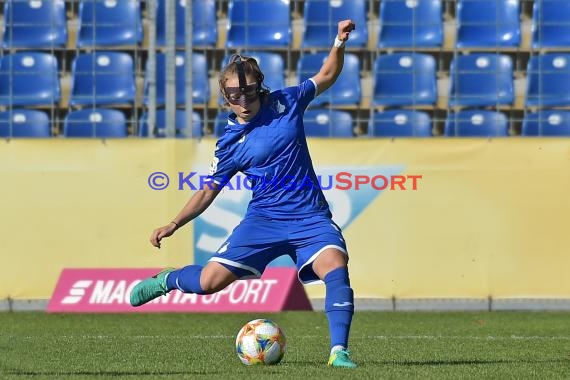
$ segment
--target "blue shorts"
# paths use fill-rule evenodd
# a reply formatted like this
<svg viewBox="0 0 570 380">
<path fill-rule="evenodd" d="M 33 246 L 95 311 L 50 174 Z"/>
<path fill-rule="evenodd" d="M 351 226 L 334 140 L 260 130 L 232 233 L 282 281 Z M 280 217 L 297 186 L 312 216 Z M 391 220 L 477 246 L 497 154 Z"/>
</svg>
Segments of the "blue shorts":
<svg viewBox="0 0 570 380">
<path fill-rule="evenodd" d="M 288 255 L 296 264 L 299 280 L 304 284 L 321 281 L 312 269 L 312 263 L 320 253 L 329 248 L 335 248 L 348 255 L 346 244 L 339 227 L 329 217 L 320 215 L 302 219 L 297 219 L 284 221 L 259 217 L 247 217 L 238 225 L 209 261 L 215 261 L 221 263 L 240 279 L 259 278 L 268 264 L 279 256 Z"/>
</svg>

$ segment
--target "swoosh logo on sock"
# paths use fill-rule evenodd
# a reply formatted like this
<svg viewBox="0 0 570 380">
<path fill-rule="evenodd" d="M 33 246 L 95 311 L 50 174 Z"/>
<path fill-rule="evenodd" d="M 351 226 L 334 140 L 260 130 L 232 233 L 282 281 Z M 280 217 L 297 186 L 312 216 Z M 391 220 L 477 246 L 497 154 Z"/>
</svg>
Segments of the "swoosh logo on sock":
<svg viewBox="0 0 570 380">
<path fill-rule="evenodd" d="M 350 306 L 353 304 L 350 302 L 345 302 L 341 303 L 333 303 L 333 306 L 336 307 L 343 307 Z"/>
</svg>

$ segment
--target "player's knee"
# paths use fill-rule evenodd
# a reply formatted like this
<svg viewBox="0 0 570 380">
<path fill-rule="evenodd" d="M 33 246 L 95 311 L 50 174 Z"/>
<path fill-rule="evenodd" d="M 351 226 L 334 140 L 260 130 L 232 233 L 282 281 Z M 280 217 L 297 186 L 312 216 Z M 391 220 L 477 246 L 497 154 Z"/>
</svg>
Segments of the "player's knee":
<svg viewBox="0 0 570 380">
<path fill-rule="evenodd" d="M 339 267 L 343 267 L 347 266 L 348 262 L 348 258 L 349 257 L 344 254 L 337 251 L 337 254 L 336 254 L 330 258 L 329 263 L 333 270 Z"/>
<path fill-rule="evenodd" d="M 231 272 L 222 267 L 214 266 L 206 267 L 202 273 L 200 279 L 200 284 L 204 294 L 210 294 L 215 293 L 222 290 L 238 278 Z"/>
<path fill-rule="evenodd" d="M 331 251 L 326 251 L 319 255 L 313 264 L 313 269 L 318 276 L 322 279 L 330 272 L 338 268 L 342 267 L 346 267 L 348 263 L 348 256 L 341 252 L 337 250 L 329 250 Z"/>
<path fill-rule="evenodd" d="M 201 279 L 200 283 L 203 291 L 203 294 L 210 294 L 215 293 L 225 288 L 228 285 L 214 279 L 209 278 L 205 279 L 201 278 Z"/>
</svg>

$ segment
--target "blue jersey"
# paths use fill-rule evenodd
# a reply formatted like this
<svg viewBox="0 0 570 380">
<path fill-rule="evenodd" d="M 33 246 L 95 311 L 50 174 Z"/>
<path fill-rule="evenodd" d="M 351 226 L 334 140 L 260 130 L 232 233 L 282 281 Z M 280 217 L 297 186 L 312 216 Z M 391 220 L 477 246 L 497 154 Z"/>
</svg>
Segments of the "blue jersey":
<svg viewBox="0 0 570 380">
<path fill-rule="evenodd" d="M 208 178 L 218 184 L 224 184 L 239 172 L 243 173 L 249 180 L 252 191 L 252 198 L 249 204 L 246 216 L 261 216 L 278 219 L 293 219 L 304 218 L 316 215 L 330 215 L 329 206 L 319 185 L 318 179 L 314 171 L 305 136 L 303 121 L 303 113 L 316 93 L 316 85 L 310 78 L 297 86 L 286 88 L 272 92 L 253 119 L 244 124 L 239 124 L 235 118 L 235 114 L 230 114 L 224 135 L 217 141 L 215 155 Z"/>
</svg>

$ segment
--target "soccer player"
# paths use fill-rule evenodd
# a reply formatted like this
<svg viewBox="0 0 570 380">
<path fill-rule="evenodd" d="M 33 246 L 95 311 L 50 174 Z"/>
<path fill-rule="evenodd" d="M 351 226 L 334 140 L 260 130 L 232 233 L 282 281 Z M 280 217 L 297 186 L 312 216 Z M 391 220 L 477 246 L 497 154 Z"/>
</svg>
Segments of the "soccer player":
<svg viewBox="0 0 570 380">
<path fill-rule="evenodd" d="M 338 33 L 328 56 L 317 74 L 298 85 L 270 92 L 264 85 L 264 76 L 255 59 L 234 55 L 227 66 L 221 70 L 219 77 L 220 91 L 232 110 L 223 136 L 218 140 L 209 174 L 209 185 L 195 192 L 191 198 L 171 223 L 153 231 L 150 241 L 153 246 L 160 248 L 162 240 L 204 212 L 214 200 L 227 181 L 240 171 L 250 178 L 253 194 L 244 218 L 205 266 L 191 265 L 178 269 L 168 268 L 138 284 L 132 291 L 130 301 L 133 306 L 139 306 L 175 289 L 185 293 L 210 294 L 222 290 L 237 279 L 258 278 L 270 262 L 281 255 L 289 255 L 296 264 L 301 283 L 324 282 L 326 288 L 325 309 L 329 324 L 331 348 L 328 365 L 335 367 L 357 367 L 349 356 L 348 345 L 349 332 L 354 311 L 354 294 L 349 281 L 347 248 L 340 229 L 334 222 L 327 202 L 321 189 L 311 161 L 303 127 L 303 114 L 311 100 L 331 87 L 341 72 L 344 60 L 344 46 L 355 25 L 350 19 L 338 22 Z"/>
</svg>

